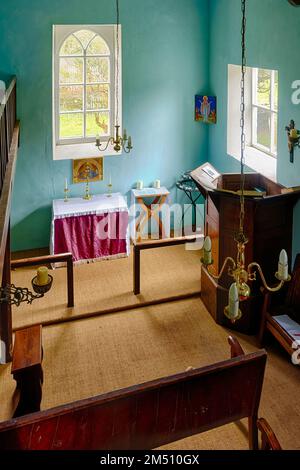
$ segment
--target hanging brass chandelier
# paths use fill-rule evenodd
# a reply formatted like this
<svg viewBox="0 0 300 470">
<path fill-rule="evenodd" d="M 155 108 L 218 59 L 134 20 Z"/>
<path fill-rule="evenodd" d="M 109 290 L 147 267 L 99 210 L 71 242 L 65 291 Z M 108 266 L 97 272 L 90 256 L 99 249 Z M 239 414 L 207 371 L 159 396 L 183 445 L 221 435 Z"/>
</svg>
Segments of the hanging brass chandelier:
<svg viewBox="0 0 300 470">
<path fill-rule="evenodd" d="M 120 152 L 121 150 L 128 154 L 133 149 L 131 136 L 127 136 L 126 130 L 123 131 L 123 135 L 120 135 L 119 102 L 119 91 L 120 79 L 119 75 L 120 69 L 120 23 L 119 4 L 119 0 L 116 0 L 117 23 L 116 36 L 116 53 L 115 66 L 116 76 L 115 80 L 116 86 L 116 111 L 115 124 L 114 128 L 116 133 L 102 143 L 99 134 L 96 138 L 96 147 L 102 152 L 107 150 L 110 144 L 112 145 L 115 152 Z"/>
<path fill-rule="evenodd" d="M 282 250 L 279 257 L 278 270 L 275 275 L 276 279 L 279 281 L 276 286 L 270 287 L 267 283 L 261 266 L 256 262 L 251 262 L 247 267 L 245 264 L 245 250 L 248 240 L 244 230 L 245 208 L 245 141 L 245 85 L 246 63 L 246 48 L 245 44 L 246 32 L 246 0 L 241 0 L 242 10 L 242 26 L 241 30 L 242 38 L 242 54 L 241 77 L 241 159 L 240 205 L 239 229 L 235 237 L 237 245 L 237 253 L 236 260 L 231 257 L 226 258 L 218 275 L 213 274 L 210 268 L 213 264 L 212 253 L 212 245 L 210 237 L 206 237 L 203 248 L 204 252 L 203 257 L 201 261 L 206 268 L 209 275 L 218 282 L 227 269 L 227 274 L 235 280 L 229 290 L 229 303 L 224 312 L 225 316 L 234 323 L 241 318 L 242 313 L 239 307 L 241 302 L 249 299 L 251 293 L 251 289 L 248 283 L 257 280 L 257 272 L 262 280 L 264 288 L 271 292 L 279 291 L 288 280 L 289 282 L 291 278 L 288 272 L 288 257 L 286 251 Z"/>
</svg>

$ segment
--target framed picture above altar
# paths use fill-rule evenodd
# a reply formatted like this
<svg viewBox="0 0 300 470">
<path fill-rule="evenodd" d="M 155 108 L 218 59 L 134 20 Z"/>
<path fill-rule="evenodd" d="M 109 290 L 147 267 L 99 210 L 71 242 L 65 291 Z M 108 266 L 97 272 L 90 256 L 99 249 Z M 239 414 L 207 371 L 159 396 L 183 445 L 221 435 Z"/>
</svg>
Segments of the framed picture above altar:
<svg viewBox="0 0 300 470">
<path fill-rule="evenodd" d="M 87 181 L 92 182 L 103 181 L 103 158 L 102 157 L 98 158 L 82 159 L 73 160 L 73 184 L 79 183 L 83 183 Z"/>
</svg>

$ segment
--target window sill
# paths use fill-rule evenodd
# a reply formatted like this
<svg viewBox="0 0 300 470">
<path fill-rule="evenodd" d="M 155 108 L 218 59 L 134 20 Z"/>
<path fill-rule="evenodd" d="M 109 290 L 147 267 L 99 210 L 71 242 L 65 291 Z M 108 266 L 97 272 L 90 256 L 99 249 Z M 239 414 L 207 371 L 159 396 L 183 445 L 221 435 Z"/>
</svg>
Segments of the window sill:
<svg viewBox="0 0 300 470">
<path fill-rule="evenodd" d="M 94 142 L 91 143 L 76 144 L 62 145 L 54 145 L 53 156 L 53 160 L 66 160 L 70 159 L 71 160 L 85 158 L 95 158 L 105 156 L 120 156 L 121 154 L 120 152 L 116 152 L 110 144 L 106 151 L 99 151 Z"/>
<path fill-rule="evenodd" d="M 266 177 L 275 182 L 277 181 L 277 159 L 253 147 L 247 146 L 245 152 L 245 164 L 250 168 Z M 240 157 L 234 155 L 230 155 L 232 156 L 240 162 Z"/>
</svg>

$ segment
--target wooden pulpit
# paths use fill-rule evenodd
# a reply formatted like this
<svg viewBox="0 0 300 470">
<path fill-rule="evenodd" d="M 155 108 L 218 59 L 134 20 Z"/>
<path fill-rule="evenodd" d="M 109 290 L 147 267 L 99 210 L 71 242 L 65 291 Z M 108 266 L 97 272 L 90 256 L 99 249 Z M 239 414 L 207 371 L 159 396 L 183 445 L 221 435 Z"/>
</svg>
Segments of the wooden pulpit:
<svg viewBox="0 0 300 470">
<path fill-rule="evenodd" d="M 292 258 L 293 208 L 300 196 L 300 188 L 286 188 L 257 173 L 248 173 L 245 177 L 245 234 L 249 240 L 246 247 L 246 265 L 253 261 L 258 262 L 261 266 L 267 281 L 271 285 L 277 282 L 274 276 L 277 270 L 280 251 L 286 249 L 291 263 Z M 205 235 L 209 235 L 212 240 L 212 254 L 214 263 L 210 269 L 215 269 L 216 274 L 220 273 L 224 260 L 229 256 L 236 259 L 237 250 L 235 235 L 239 228 L 240 198 L 239 192 L 241 178 L 241 174 L 220 174 L 208 164 L 204 164 L 190 174 L 206 200 Z M 228 289 L 234 280 L 225 272 L 221 279 L 217 282 L 209 275 L 206 269 L 202 265 L 201 280 L 201 293 L 203 302 L 217 323 L 247 334 L 254 334 L 258 331 L 262 301 L 262 296 L 260 292 L 261 282 L 258 274 L 257 281 L 250 283 L 252 293 L 249 300 L 241 303 L 242 318 L 233 325 L 224 315 L 224 309 L 228 304 Z"/>
</svg>

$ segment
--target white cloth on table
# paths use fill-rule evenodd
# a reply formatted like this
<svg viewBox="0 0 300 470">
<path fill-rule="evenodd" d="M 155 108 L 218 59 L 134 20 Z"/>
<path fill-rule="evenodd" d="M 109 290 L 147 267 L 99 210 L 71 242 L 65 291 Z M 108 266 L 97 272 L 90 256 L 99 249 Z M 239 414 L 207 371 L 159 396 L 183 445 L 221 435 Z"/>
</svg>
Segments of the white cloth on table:
<svg viewBox="0 0 300 470">
<path fill-rule="evenodd" d="M 60 219 L 77 216 L 90 215 L 99 215 L 108 213 L 125 212 L 130 213 L 124 196 L 120 193 L 114 193 L 109 196 L 108 194 L 94 195 L 91 200 L 85 200 L 82 198 L 71 198 L 66 202 L 62 199 L 53 200 L 52 209 L 52 217 L 50 243 L 50 253 L 54 255 L 54 244 L 55 220 Z M 126 255 L 129 256 L 130 252 L 130 240 L 129 227 L 128 225 L 126 239 Z M 110 258 L 122 257 L 117 255 L 115 255 Z M 93 260 L 85 260 L 88 261 L 95 261 Z"/>
</svg>

